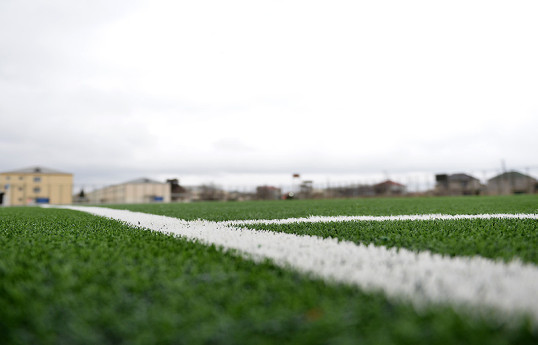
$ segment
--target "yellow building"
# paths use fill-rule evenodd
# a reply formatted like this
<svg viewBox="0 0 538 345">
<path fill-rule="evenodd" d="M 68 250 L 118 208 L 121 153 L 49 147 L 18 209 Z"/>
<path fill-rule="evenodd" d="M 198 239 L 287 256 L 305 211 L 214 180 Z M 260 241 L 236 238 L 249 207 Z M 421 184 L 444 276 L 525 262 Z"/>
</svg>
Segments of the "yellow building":
<svg viewBox="0 0 538 345">
<path fill-rule="evenodd" d="M 6 206 L 46 204 L 72 204 L 73 174 L 58 171 L 42 167 L 31 167 L 28 168 L 0 173 L 0 204 Z"/>
</svg>

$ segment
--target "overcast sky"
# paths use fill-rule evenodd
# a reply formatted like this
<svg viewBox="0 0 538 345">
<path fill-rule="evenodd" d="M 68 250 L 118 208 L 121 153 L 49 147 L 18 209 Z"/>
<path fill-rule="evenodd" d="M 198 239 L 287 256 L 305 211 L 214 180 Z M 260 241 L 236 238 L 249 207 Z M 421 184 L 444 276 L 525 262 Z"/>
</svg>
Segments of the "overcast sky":
<svg viewBox="0 0 538 345">
<path fill-rule="evenodd" d="M 413 172 L 465 172 L 499 169 L 504 158 L 508 168 L 538 167 L 538 1 L 337 1 L 250 0 L 244 1 L 143 1 L 1 0 L 0 5 L 0 171 L 39 165 L 75 173 L 75 183 L 116 183 L 143 176 L 154 178 L 178 177 L 186 184 L 212 181 L 225 184 L 276 183 L 296 172 L 317 178 L 331 179 L 376 174 L 403 174 Z"/>
</svg>

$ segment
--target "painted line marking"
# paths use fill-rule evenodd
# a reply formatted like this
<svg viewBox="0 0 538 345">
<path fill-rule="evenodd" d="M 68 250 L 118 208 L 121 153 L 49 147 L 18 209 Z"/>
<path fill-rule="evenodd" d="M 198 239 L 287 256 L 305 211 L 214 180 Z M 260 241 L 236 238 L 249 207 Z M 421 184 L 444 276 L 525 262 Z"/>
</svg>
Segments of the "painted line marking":
<svg viewBox="0 0 538 345">
<path fill-rule="evenodd" d="M 297 218 L 277 219 L 247 220 L 239 220 L 223 221 L 218 223 L 226 225 L 241 225 L 264 224 L 280 224 L 303 223 L 334 222 L 363 221 L 417 221 L 440 220 L 452 220 L 475 219 L 538 219 L 538 214 L 488 214 L 466 215 L 425 214 L 427 215 L 405 215 L 383 216 L 314 216 Z"/>
<path fill-rule="evenodd" d="M 256 262 L 268 258 L 281 267 L 290 268 L 327 280 L 355 285 L 368 291 L 382 291 L 389 297 L 411 301 L 417 308 L 433 303 L 447 303 L 476 313 L 488 315 L 493 307 L 496 316 L 506 321 L 524 314 L 529 315 L 534 326 L 538 328 L 538 267 L 516 260 L 506 263 L 479 257 L 448 257 L 426 251 L 417 253 L 404 249 L 369 246 L 330 238 L 325 239 L 314 236 L 303 236 L 235 227 L 224 223 L 200 220 L 192 221 L 157 215 L 98 207 L 62 206 L 67 209 L 76 210 L 125 222 L 131 226 L 145 228 L 208 244 L 214 244 L 223 248 L 236 250 Z"/>
</svg>

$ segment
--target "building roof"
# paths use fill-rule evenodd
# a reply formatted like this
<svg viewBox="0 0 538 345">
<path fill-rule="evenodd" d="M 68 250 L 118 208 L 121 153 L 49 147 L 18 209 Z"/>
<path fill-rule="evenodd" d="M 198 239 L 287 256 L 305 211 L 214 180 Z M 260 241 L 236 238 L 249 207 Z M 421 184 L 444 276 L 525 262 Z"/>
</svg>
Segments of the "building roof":
<svg viewBox="0 0 538 345">
<path fill-rule="evenodd" d="M 380 186 L 389 185 L 394 186 L 405 187 L 405 185 L 395 182 L 391 180 L 387 180 L 380 183 L 373 185 L 376 186 Z"/>
<path fill-rule="evenodd" d="M 449 181 L 458 182 L 463 182 L 467 181 L 478 180 L 478 179 L 470 175 L 462 173 L 455 173 L 457 174 L 452 174 L 447 177 Z"/>
<path fill-rule="evenodd" d="M 165 184 L 164 182 L 160 182 L 155 180 L 152 180 L 148 178 L 140 178 L 126 182 L 122 183 L 125 184 Z"/>
<path fill-rule="evenodd" d="M 516 171 L 509 171 L 496 176 L 488 180 L 488 181 L 492 181 L 494 182 L 502 180 L 506 180 L 521 179 L 521 178 L 535 180 L 534 178 L 528 175 L 526 175 Z"/>
<path fill-rule="evenodd" d="M 72 174 L 52 169 L 46 167 L 38 166 L 31 166 L 33 167 L 29 167 L 21 169 L 10 171 L 4 172 L 2 173 L 9 174 Z"/>
</svg>

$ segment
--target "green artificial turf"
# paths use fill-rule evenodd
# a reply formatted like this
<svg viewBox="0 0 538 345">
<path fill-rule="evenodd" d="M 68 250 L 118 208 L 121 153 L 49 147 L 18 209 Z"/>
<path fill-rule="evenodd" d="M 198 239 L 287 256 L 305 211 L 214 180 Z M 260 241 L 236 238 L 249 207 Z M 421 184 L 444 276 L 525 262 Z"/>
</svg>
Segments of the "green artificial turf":
<svg viewBox="0 0 538 345">
<path fill-rule="evenodd" d="M 388 247 L 404 248 L 418 252 L 427 250 L 436 253 L 452 256 L 471 256 L 478 255 L 489 258 L 508 261 L 517 258 L 527 262 L 538 264 L 538 220 L 532 219 L 462 219 L 460 220 L 397 221 L 357 221 L 341 222 L 245 225 L 243 227 L 304 235 L 312 235 L 326 238 L 331 237 L 358 243 L 380 245 Z"/>
<path fill-rule="evenodd" d="M 538 195 L 515 195 L 513 196 L 478 196 L 456 197 L 383 198 L 340 199 L 328 200 L 287 200 L 265 201 L 235 202 L 209 202 L 158 204 L 102 205 L 107 207 L 170 216 L 188 220 L 201 219 L 220 221 L 225 220 L 252 219 L 276 219 L 300 217 L 307 217 L 311 215 L 322 216 L 353 215 L 389 215 L 442 213 L 447 214 L 515 213 L 538 213 Z"/>
<path fill-rule="evenodd" d="M 538 263 L 538 233 L 536 220 L 498 220 L 477 220 L 434 221 L 341 222 L 276 225 L 248 225 L 253 229 L 261 229 L 336 238 L 362 243 L 405 248 L 418 251 L 425 250 L 448 255 L 479 255 L 490 258 L 509 260 L 518 257 L 527 262 Z M 106 205 L 108 207 L 169 216 L 190 220 L 197 219 L 217 220 L 266 219 L 276 219 L 302 217 L 313 215 L 333 216 L 342 215 L 375 215 L 432 214 L 538 213 L 538 195 L 514 195 L 508 196 L 425 197 L 417 198 L 377 198 L 318 200 L 289 200 L 242 202 L 205 202 L 186 204 L 154 204 Z"/>
<path fill-rule="evenodd" d="M 268 262 L 255 264 L 231 253 L 223 253 L 216 248 L 174 238 L 160 233 L 131 228 L 118 222 L 74 211 L 32 208 L 0 208 L 0 344 L 333 344 L 536 344 L 538 335 L 527 322 L 511 327 L 458 314 L 448 307 L 434 307 L 418 312 L 406 303 L 389 300 L 379 293 L 367 293 L 353 287 L 327 283 L 277 267 Z"/>
</svg>

